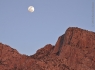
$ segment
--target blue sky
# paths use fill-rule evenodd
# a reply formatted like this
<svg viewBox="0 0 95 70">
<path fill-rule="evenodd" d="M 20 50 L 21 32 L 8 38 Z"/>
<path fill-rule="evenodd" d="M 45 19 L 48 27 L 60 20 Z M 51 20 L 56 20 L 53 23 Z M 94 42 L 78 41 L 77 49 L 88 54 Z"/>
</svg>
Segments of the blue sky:
<svg viewBox="0 0 95 70">
<path fill-rule="evenodd" d="M 77 27 L 91 31 L 94 31 L 95 33 L 95 24 L 93 27 L 92 20 L 92 1 L 95 4 L 95 0 L 0 0 L 0 42 L 1 42 L 10 46 L 13 48 L 17 49 L 21 54 L 25 54 L 30 55 L 34 54 L 37 50 L 43 47 L 47 44 L 50 44 L 55 45 L 56 42 L 59 36 L 65 33 L 66 29 L 69 27 Z M 33 13 L 31 13 L 27 10 L 30 5 L 34 6 L 35 10 Z M 94 6 L 94 13 L 95 11 L 95 5 Z M 95 22 L 95 18 L 94 17 L 94 22 Z"/>
</svg>

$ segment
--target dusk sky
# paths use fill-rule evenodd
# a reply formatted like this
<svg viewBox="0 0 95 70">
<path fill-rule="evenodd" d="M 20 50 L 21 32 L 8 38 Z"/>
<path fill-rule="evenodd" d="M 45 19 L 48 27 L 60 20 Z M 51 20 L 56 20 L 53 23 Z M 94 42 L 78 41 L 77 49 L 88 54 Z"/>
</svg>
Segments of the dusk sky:
<svg viewBox="0 0 95 70">
<path fill-rule="evenodd" d="M 91 31 L 95 32 L 95 23 L 93 25 L 92 20 L 92 16 L 93 16 L 95 17 L 95 13 L 94 15 L 92 15 L 92 1 L 94 4 L 94 13 L 95 11 L 95 0 L 0 0 L 0 42 L 4 44 L 6 44 L 17 50 L 18 50 L 19 53 L 23 54 L 30 55 L 34 54 L 37 50 L 45 46 L 46 44 L 50 44 L 55 45 L 56 41 L 57 41 L 58 37 L 65 33 L 66 29 L 69 27 L 77 27 Z M 33 13 L 29 12 L 28 9 L 29 6 L 34 6 L 35 10 Z M 93 22 L 94 21 L 95 22 L 95 18 L 94 18 Z"/>
</svg>

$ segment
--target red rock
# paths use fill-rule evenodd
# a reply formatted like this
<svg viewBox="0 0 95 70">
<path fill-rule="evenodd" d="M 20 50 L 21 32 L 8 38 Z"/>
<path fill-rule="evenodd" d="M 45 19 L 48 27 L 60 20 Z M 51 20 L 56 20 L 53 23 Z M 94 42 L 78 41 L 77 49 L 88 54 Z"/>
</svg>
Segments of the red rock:
<svg viewBox="0 0 95 70">
<path fill-rule="evenodd" d="M 56 42 L 55 46 L 54 46 L 50 44 L 48 44 L 44 47 L 38 50 L 37 51 L 34 55 L 29 56 L 21 54 L 15 49 L 14 49 L 7 45 L 0 43 L 0 70 L 95 70 L 95 55 L 94 57 L 95 51 L 95 32 L 88 31 L 80 28 L 74 27 L 69 27 L 63 35 L 59 37 L 57 42 Z"/>
</svg>

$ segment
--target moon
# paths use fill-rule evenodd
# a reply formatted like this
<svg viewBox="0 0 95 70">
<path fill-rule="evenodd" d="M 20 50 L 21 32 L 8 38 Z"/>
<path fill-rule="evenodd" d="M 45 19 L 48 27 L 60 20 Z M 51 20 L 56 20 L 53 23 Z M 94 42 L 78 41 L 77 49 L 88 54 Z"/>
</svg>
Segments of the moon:
<svg viewBox="0 0 95 70">
<path fill-rule="evenodd" d="M 34 7 L 33 6 L 29 6 L 28 9 L 29 12 L 34 12 Z"/>
</svg>

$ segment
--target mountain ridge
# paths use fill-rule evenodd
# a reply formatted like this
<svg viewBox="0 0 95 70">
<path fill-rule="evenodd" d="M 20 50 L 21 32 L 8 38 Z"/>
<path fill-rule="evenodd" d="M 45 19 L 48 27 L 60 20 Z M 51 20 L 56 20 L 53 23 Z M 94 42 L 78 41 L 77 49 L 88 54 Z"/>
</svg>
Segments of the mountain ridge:
<svg viewBox="0 0 95 70">
<path fill-rule="evenodd" d="M 15 49 L 14 49 L 7 45 L 5 45 L 1 43 L 0 44 L 0 58 L 1 56 L 0 61 L 0 69 L 3 70 L 23 70 L 21 69 L 26 70 L 95 70 L 95 55 L 94 57 L 95 51 L 95 32 L 90 31 L 86 30 L 76 27 L 69 27 L 64 34 L 59 37 L 55 45 L 48 44 L 41 48 L 37 50 L 35 54 L 33 55 L 28 56 L 26 55 L 21 54 Z"/>
</svg>

